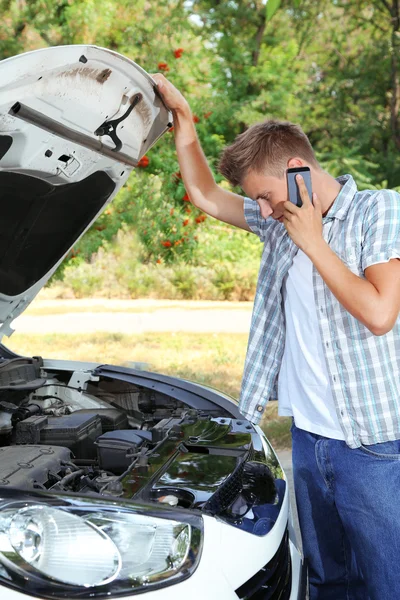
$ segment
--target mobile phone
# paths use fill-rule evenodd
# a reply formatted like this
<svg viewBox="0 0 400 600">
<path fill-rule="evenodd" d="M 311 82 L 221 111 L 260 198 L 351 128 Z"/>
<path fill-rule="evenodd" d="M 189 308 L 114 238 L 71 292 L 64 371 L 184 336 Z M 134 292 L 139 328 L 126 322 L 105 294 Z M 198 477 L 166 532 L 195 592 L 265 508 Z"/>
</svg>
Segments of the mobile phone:
<svg viewBox="0 0 400 600">
<path fill-rule="evenodd" d="M 296 205 L 296 206 L 301 207 L 303 203 L 300 195 L 300 191 L 296 179 L 296 175 L 301 174 L 304 180 L 311 201 L 312 203 L 312 192 L 311 175 L 309 167 L 299 167 L 297 168 L 291 168 L 286 170 L 287 177 L 288 197 L 289 201 Z"/>
</svg>

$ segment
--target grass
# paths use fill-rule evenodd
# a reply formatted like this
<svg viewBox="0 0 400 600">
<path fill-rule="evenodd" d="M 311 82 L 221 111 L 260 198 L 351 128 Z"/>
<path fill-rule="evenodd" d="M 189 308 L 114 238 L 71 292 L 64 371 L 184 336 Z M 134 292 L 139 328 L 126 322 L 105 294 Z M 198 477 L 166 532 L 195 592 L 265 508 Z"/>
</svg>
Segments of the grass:
<svg viewBox="0 0 400 600">
<path fill-rule="evenodd" d="M 248 336 L 244 334 L 149 333 L 140 335 L 133 335 L 100 333 L 80 335 L 60 334 L 38 334 L 24 335 L 16 332 L 6 343 L 9 348 L 22 355 L 69 360 L 87 361 L 134 366 L 132 363 L 144 363 L 146 369 L 180 377 L 207 385 L 225 392 L 235 398 L 239 396 L 240 386 Z M 290 419 L 277 417 L 277 402 L 271 402 L 267 407 L 261 425 L 271 442 L 278 448 L 290 447 Z"/>
</svg>

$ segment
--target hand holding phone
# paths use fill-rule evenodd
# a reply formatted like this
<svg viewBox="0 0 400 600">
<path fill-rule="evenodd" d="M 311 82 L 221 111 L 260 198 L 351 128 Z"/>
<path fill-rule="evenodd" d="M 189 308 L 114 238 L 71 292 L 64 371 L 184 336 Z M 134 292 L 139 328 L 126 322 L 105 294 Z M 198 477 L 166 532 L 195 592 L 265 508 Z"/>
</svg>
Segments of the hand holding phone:
<svg viewBox="0 0 400 600">
<path fill-rule="evenodd" d="M 311 175 L 309 167 L 299 167 L 287 169 L 286 173 L 287 177 L 288 195 L 288 200 L 300 208 L 303 204 L 300 194 L 300 191 L 296 179 L 296 175 L 299 174 L 303 177 L 311 202 L 312 202 L 312 192 Z"/>
</svg>

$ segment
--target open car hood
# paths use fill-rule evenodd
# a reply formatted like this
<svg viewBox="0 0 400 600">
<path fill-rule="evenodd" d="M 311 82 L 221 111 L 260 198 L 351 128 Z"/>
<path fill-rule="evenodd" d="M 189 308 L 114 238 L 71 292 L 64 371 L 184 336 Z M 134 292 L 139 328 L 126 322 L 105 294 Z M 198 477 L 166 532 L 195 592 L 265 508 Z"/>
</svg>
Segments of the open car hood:
<svg viewBox="0 0 400 600">
<path fill-rule="evenodd" d="M 13 332 L 10 323 L 22 313 L 55 271 L 71 248 L 91 225 L 119 190 L 139 160 L 171 125 L 172 116 L 157 93 L 154 81 L 146 72 L 132 61 L 114 52 L 93 46 L 76 45 L 48 48 L 20 55 L 0 62 L 0 195 L 2 207 L 0 225 L 0 338 Z"/>
</svg>

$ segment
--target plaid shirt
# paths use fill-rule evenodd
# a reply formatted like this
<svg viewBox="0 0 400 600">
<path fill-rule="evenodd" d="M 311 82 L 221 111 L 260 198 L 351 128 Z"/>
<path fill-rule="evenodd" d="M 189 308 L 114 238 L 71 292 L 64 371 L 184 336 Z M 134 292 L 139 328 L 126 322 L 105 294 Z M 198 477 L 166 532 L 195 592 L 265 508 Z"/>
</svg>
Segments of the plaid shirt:
<svg viewBox="0 0 400 600">
<path fill-rule="evenodd" d="M 317 271 L 313 266 L 313 285 L 320 329 L 336 411 L 347 443 L 352 448 L 400 438 L 400 317 L 391 331 L 382 336 L 375 336 L 359 321 L 346 311 L 326 285 Z M 268 399 L 276 398 L 277 381 L 285 344 L 285 325 L 282 294 L 282 284 L 298 248 L 289 237 L 283 224 L 271 219 L 262 219 L 257 202 L 245 197 L 244 206 L 246 221 L 251 229 L 264 244 L 254 305 L 239 407 L 242 414 L 253 423 L 259 423 Z M 386 262 L 393 258 L 400 258 L 400 195 L 392 190 L 366 191 L 359 192 L 352 177 L 346 174 L 336 180 L 344 186 L 323 221 L 323 237 L 330 247 L 353 273 L 363 278 L 365 269 L 374 264 Z"/>
</svg>

